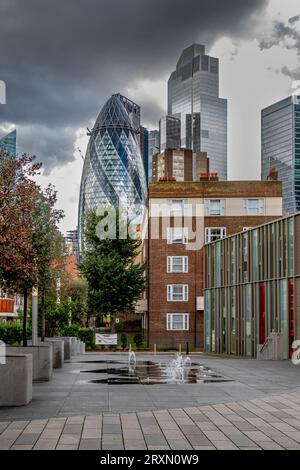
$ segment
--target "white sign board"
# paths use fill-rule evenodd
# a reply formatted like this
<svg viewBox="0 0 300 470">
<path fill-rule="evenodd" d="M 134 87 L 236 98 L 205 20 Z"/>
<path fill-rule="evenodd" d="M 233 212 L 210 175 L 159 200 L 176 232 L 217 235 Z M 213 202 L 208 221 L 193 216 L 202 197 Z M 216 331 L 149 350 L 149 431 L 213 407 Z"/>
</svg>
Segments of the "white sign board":
<svg viewBox="0 0 300 470">
<path fill-rule="evenodd" d="M 95 344 L 98 345 L 117 345 L 117 334 L 102 334 L 96 333 L 95 338 Z"/>
</svg>

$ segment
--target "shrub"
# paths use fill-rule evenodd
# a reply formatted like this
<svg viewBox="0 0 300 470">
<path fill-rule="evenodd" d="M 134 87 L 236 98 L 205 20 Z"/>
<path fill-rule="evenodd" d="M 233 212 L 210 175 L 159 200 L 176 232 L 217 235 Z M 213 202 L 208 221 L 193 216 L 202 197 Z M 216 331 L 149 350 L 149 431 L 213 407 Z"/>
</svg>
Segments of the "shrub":
<svg viewBox="0 0 300 470">
<path fill-rule="evenodd" d="M 125 350 L 127 346 L 127 337 L 126 333 L 122 333 L 121 336 L 121 346 L 123 350 Z"/>
<path fill-rule="evenodd" d="M 143 334 L 141 333 L 137 333 L 136 335 L 135 333 L 134 340 L 135 344 L 138 350 L 139 349 L 140 349 L 143 343 Z"/>
<path fill-rule="evenodd" d="M 0 338 L 4 343 L 12 345 L 15 344 L 21 344 L 22 340 L 22 324 L 16 322 L 11 321 L 7 322 L 0 322 Z M 27 339 L 31 338 L 31 326 L 27 324 Z"/>
<path fill-rule="evenodd" d="M 95 334 L 93 329 L 91 328 L 79 328 L 78 334 L 77 336 L 80 340 L 86 344 L 87 348 L 94 348 L 95 346 Z"/>
<path fill-rule="evenodd" d="M 60 328 L 59 333 L 60 336 L 74 336 L 85 343 L 87 348 L 94 348 L 95 346 L 95 337 L 94 330 L 91 328 L 83 328 L 76 324 L 71 324 L 73 325 L 67 325 Z"/>
</svg>

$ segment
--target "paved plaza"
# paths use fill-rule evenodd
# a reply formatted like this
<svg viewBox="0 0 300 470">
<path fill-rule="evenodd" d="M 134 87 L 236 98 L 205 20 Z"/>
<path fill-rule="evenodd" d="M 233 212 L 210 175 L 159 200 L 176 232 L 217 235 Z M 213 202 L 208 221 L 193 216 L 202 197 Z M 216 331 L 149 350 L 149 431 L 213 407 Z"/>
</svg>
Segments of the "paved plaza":
<svg viewBox="0 0 300 470">
<path fill-rule="evenodd" d="M 170 449 L 187 450 L 197 449 L 300 449 L 300 367 L 294 366 L 290 361 L 278 362 L 220 358 L 201 355 L 193 356 L 193 361 L 210 368 L 228 381 L 216 383 L 140 385 L 142 384 L 118 385 L 90 382 L 100 378 L 97 369 L 103 360 L 124 360 L 124 355 L 85 354 L 66 362 L 62 370 L 54 371 L 53 381 L 34 384 L 33 401 L 26 407 L 0 408 L 0 449 L 126 449 L 165 450 Z M 169 361 L 171 356 L 163 355 L 159 356 L 139 355 L 137 360 Z"/>
</svg>

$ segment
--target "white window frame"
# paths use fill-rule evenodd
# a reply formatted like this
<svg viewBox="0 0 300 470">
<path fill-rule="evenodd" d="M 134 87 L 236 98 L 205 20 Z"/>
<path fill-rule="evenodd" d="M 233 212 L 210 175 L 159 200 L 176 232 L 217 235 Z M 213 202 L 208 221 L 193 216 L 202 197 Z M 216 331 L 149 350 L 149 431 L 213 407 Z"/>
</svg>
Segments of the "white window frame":
<svg viewBox="0 0 300 470">
<path fill-rule="evenodd" d="M 170 211 L 170 216 L 175 217 L 184 217 L 185 213 L 185 209 L 187 202 L 187 200 L 183 199 L 173 199 L 169 201 Z M 178 210 L 174 210 L 174 206 L 177 202 L 177 204 L 181 203 L 181 207 L 180 211 Z"/>
<path fill-rule="evenodd" d="M 166 330 L 169 331 L 189 331 L 189 314 L 185 313 L 171 313 L 166 315 Z M 173 317 L 175 316 L 179 316 L 183 317 L 183 328 L 173 328 Z"/>
<path fill-rule="evenodd" d="M 189 286 L 186 284 L 168 284 L 167 287 L 167 301 L 170 302 L 187 302 L 189 299 Z M 174 287 L 182 287 L 182 299 L 174 299 Z"/>
<path fill-rule="evenodd" d="M 223 199 L 205 199 L 204 202 L 205 216 L 221 216 L 225 215 L 225 200 Z M 216 203 L 214 202 L 218 202 L 220 203 L 218 212 L 212 213 L 212 208 L 211 210 L 212 203 Z"/>
<path fill-rule="evenodd" d="M 188 228 L 186 227 L 168 227 L 167 230 L 167 243 L 170 244 L 187 244 L 188 242 Z M 175 238 L 174 234 L 175 230 L 182 230 L 181 241 L 175 241 L 174 242 Z M 177 240 L 181 240 L 179 234 Z"/>
<path fill-rule="evenodd" d="M 211 243 L 212 241 L 216 241 L 219 239 L 225 238 L 227 233 L 227 231 L 226 227 L 206 227 L 205 230 L 205 243 Z M 211 231 L 214 230 L 220 230 L 220 238 L 219 238 L 215 240 L 211 240 Z"/>
<path fill-rule="evenodd" d="M 188 273 L 188 256 L 168 256 L 167 259 L 167 272 L 170 273 Z M 182 260 L 182 270 L 174 270 L 174 258 L 181 258 Z"/>
<path fill-rule="evenodd" d="M 248 216 L 254 216 L 263 215 L 264 213 L 264 200 L 259 198 L 247 198 L 249 199 L 244 199 L 244 207 L 245 215 Z M 249 206 L 249 202 L 251 201 L 257 201 L 258 203 L 257 209 L 257 213 L 249 213 L 249 210 L 253 210 L 253 208 L 250 209 Z"/>
</svg>

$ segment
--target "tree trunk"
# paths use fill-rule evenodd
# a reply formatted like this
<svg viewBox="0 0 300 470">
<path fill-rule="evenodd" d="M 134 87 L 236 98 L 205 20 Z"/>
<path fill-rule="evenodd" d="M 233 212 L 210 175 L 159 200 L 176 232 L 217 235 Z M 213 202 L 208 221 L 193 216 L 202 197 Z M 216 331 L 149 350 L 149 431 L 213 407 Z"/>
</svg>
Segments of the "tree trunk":
<svg viewBox="0 0 300 470">
<path fill-rule="evenodd" d="M 45 296 L 44 289 L 42 290 L 41 303 L 41 341 L 44 342 L 45 338 Z"/>
<path fill-rule="evenodd" d="M 28 295 L 28 291 L 26 287 L 23 292 L 23 333 L 22 331 L 23 346 L 26 347 L 27 345 L 27 328 L 26 330 L 27 324 L 27 309 Z"/>
</svg>

